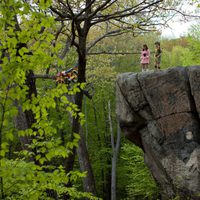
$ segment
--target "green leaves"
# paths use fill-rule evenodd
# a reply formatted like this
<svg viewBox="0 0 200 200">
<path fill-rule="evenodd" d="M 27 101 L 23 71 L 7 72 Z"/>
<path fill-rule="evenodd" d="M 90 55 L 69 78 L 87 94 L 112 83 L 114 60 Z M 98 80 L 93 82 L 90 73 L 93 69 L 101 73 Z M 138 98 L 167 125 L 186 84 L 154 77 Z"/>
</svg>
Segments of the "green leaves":
<svg viewBox="0 0 200 200">
<path fill-rule="evenodd" d="M 4 182 L 4 186 L 6 199 L 25 199 L 36 200 L 40 199 L 42 200 L 53 199 L 49 197 L 45 191 L 49 190 L 56 191 L 59 199 L 61 199 L 61 194 L 68 193 L 71 197 L 71 199 L 74 199 L 86 197 L 89 199 L 98 199 L 87 193 L 80 192 L 74 187 L 64 187 L 63 183 L 68 184 L 69 180 L 74 183 L 81 178 L 85 176 L 85 173 L 81 173 L 77 171 L 72 172 L 66 175 L 64 169 L 60 166 L 57 168 L 46 168 L 46 170 L 51 172 L 47 172 L 43 171 L 39 166 L 37 167 L 31 162 L 28 163 L 21 160 L 16 161 L 12 160 L 8 160 L 4 159 L 2 163 L 3 163 L 0 170 L 0 176 L 6 178 Z"/>
<path fill-rule="evenodd" d="M 26 53 L 30 52 L 29 51 L 27 48 L 23 47 L 19 49 L 19 53 L 21 57 Z"/>
<path fill-rule="evenodd" d="M 48 0 L 36 1 L 29 5 L 26 1 L 8 0 L 5 5 L 5 1 L 0 1 L 0 33 L 1 37 L 0 52 L 1 65 L 0 74 L 0 134 L 1 140 L 0 165 L 0 185 L 3 181 L 3 191 L 6 199 L 26 199 L 35 200 L 42 199 L 46 200 L 51 199 L 47 191 L 54 191 L 59 200 L 65 192 L 73 199 L 85 197 L 89 199 L 95 199 L 90 194 L 81 192 L 79 185 L 80 181 L 86 174 L 75 171 L 70 175 L 66 173 L 64 163 L 74 148 L 78 146 L 79 135 L 74 133 L 74 139 L 71 141 L 68 133 L 71 116 L 78 117 L 83 121 L 84 115 L 78 110 L 76 105 L 72 101 L 73 95 L 84 88 L 84 84 L 75 84 L 70 88 L 66 84 L 56 86 L 55 82 L 51 80 L 51 83 L 43 81 L 39 82 L 34 79 L 34 73 L 43 73 L 47 67 L 55 63 L 63 64 L 65 62 L 58 58 L 58 52 L 62 50 L 62 45 L 53 45 L 55 41 L 55 33 L 58 27 L 58 23 L 48 14 L 46 9 L 51 5 L 52 1 Z M 66 184 L 70 181 L 73 187 L 66 187 Z"/>
<path fill-rule="evenodd" d="M 0 157 L 3 157 L 3 159 L 8 151 L 8 143 L 7 142 L 3 142 L 1 145 Z"/>
<path fill-rule="evenodd" d="M 121 181 L 121 186 L 123 185 L 125 188 L 127 194 L 127 198 L 130 199 L 138 198 L 141 199 L 154 199 L 158 194 L 158 189 L 156 183 L 155 183 L 153 178 L 144 163 L 144 159 L 142 150 L 138 148 L 138 147 L 131 144 L 123 144 L 122 148 L 121 157 L 121 162 L 120 160 L 118 171 L 119 169 L 119 177 L 122 182 Z M 127 180 L 124 183 L 123 180 Z"/>
<path fill-rule="evenodd" d="M 49 7 L 51 5 L 52 1 L 53 0 L 40 0 L 39 2 L 39 6 L 41 9 L 45 9 Z M 36 0 L 36 2 L 37 2 L 37 1 Z"/>
</svg>

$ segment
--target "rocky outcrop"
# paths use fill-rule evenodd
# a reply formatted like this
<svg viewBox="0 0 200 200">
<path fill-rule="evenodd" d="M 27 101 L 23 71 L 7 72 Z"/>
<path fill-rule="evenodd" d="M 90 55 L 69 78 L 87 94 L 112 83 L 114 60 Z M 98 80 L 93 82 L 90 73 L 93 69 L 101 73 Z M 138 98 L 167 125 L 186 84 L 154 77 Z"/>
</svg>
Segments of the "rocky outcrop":
<svg viewBox="0 0 200 200">
<path fill-rule="evenodd" d="M 195 199 L 200 199 L 200 67 L 196 66 L 187 68 L 181 67 L 172 68 L 165 71 L 161 71 L 138 73 L 127 73 L 119 75 L 117 82 L 117 115 L 119 119 L 121 128 L 128 139 L 143 149 L 146 163 L 150 169 L 154 177 L 161 187 L 163 191 L 162 195 L 163 199 L 170 199 L 178 195 L 184 199 L 188 198 Z"/>
</svg>

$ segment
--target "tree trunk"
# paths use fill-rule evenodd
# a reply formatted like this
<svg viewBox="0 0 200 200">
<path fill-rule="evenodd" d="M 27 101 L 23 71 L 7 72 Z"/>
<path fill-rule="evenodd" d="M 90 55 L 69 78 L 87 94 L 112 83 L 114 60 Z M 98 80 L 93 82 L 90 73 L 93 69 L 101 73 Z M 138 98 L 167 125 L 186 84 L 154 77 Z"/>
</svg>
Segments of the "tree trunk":
<svg viewBox="0 0 200 200">
<path fill-rule="evenodd" d="M 112 122 L 111 113 L 110 100 L 108 103 L 108 117 L 110 129 L 111 140 L 112 152 L 112 166 L 111 183 L 111 200 L 116 200 L 116 176 L 117 160 L 120 147 L 120 136 L 121 134 L 119 125 L 118 124 L 117 131 L 117 140 L 115 145 L 115 143 L 113 130 L 113 126 Z"/>
<path fill-rule="evenodd" d="M 85 138 L 86 148 L 88 145 L 88 119 L 87 110 L 87 106 L 86 97 L 84 97 L 84 107 L 85 121 Z"/>
<path fill-rule="evenodd" d="M 87 148 L 83 132 L 80 129 L 80 124 L 79 126 L 79 131 L 80 137 L 78 152 L 79 163 L 82 171 L 87 171 L 87 175 L 84 179 L 83 181 L 84 185 L 83 186 L 85 192 L 91 192 L 92 194 L 96 194 L 95 182 L 91 165 L 89 159 L 88 151 Z M 86 60 L 86 38 L 83 37 L 82 39 L 80 36 L 79 41 L 79 61 L 78 82 L 80 82 L 81 83 L 86 81 L 85 78 Z M 80 112 L 82 108 L 83 96 L 83 91 L 82 94 L 81 98 L 79 98 L 79 104 L 78 108 L 80 109 Z"/>
<path fill-rule="evenodd" d="M 24 112 L 23 113 L 22 108 L 20 104 L 18 103 L 20 102 L 15 101 L 14 104 L 17 108 L 18 110 L 18 114 L 15 118 L 14 116 L 14 123 L 17 130 L 24 130 L 28 129 L 28 126 L 26 116 Z M 28 144 L 32 143 L 31 142 L 31 138 L 27 136 L 20 136 L 19 138 L 21 145 L 22 149 L 25 150 L 29 150 L 28 148 Z"/>
<path fill-rule="evenodd" d="M 110 191 L 111 193 L 111 160 L 107 152 L 103 159 L 105 159 L 105 161 L 106 167 L 102 166 L 102 170 L 103 188 L 103 199 L 106 200 L 110 200 L 111 196 Z M 110 137 L 108 134 L 109 132 L 108 112 L 107 109 L 107 103 L 103 98 L 102 103 L 102 107 L 104 119 L 104 135 L 102 136 L 103 138 L 103 147 L 107 148 L 111 148 Z"/>
<path fill-rule="evenodd" d="M 87 192 L 91 192 L 92 194 L 96 194 L 95 183 L 91 165 L 89 159 L 88 152 L 85 141 L 84 134 L 81 133 L 80 126 L 80 118 L 78 114 L 82 111 L 83 97 L 83 90 L 82 90 L 75 95 L 75 103 L 77 106 L 79 111 L 78 111 L 77 115 L 78 116 L 73 118 L 72 126 L 72 141 L 74 137 L 73 133 L 76 133 L 80 135 L 80 139 L 79 144 L 80 146 L 78 150 L 78 154 L 80 163 L 81 170 L 83 171 L 87 171 L 87 177 L 85 177 L 84 182 L 84 191 Z M 83 29 L 77 22 L 76 26 L 78 33 L 78 38 L 79 38 L 77 50 L 78 54 L 78 83 L 82 83 L 86 82 L 85 74 L 86 70 L 86 42 L 87 34 L 89 30 L 89 24 L 88 26 L 86 22 Z M 67 164 L 67 170 L 68 172 L 72 170 L 73 168 L 75 158 L 76 148 L 74 147 L 72 151 L 74 153 L 69 156 Z"/>
<path fill-rule="evenodd" d="M 79 141 L 79 145 L 77 150 L 78 158 L 80 166 L 82 172 L 86 171 L 87 173 L 86 177 L 83 180 L 83 187 L 85 192 L 91 192 L 92 194 L 96 194 L 96 190 L 94 177 L 91 165 L 89 159 L 89 157 L 86 145 L 85 139 L 82 128 L 80 131 L 80 136 L 81 136 Z"/>
<path fill-rule="evenodd" d="M 32 127 L 32 125 L 35 121 L 34 115 L 32 111 L 32 110 L 27 111 L 23 112 L 21 107 L 20 102 L 15 101 L 14 104 L 18 109 L 18 114 L 14 119 L 15 126 L 17 129 L 18 130 L 25 130 Z M 29 71 L 28 73 L 27 71 L 25 85 L 29 86 L 28 87 L 26 98 L 31 100 L 32 96 L 33 95 L 37 96 L 37 92 L 35 80 L 33 77 L 34 77 L 33 71 Z M 28 146 L 31 142 L 31 140 L 32 140 L 30 136 L 24 136 L 19 138 L 21 143 L 22 149 L 24 149 L 28 150 Z"/>
<path fill-rule="evenodd" d="M 116 176 L 117 172 L 116 171 L 117 167 L 117 163 L 118 157 L 120 146 L 120 141 L 121 131 L 118 123 L 117 134 L 117 139 L 115 147 L 112 152 L 113 152 L 112 161 L 112 173 L 111 177 L 112 175 L 111 182 L 111 200 L 116 200 Z"/>
</svg>

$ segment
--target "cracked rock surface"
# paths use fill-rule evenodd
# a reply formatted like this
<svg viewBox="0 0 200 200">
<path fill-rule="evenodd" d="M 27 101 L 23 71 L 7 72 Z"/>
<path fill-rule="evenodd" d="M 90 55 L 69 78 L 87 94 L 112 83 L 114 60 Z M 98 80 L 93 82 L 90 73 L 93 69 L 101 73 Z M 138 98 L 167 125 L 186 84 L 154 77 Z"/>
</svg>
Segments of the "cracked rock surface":
<svg viewBox="0 0 200 200">
<path fill-rule="evenodd" d="M 190 68 L 177 67 L 162 71 L 139 73 L 125 73 L 118 76 L 116 87 L 117 93 L 117 115 L 122 129 L 126 137 L 139 147 L 143 149 L 146 163 L 150 169 L 154 177 L 161 187 L 163 192 L 162 199 L 169 199 L 174 197 L 178 194 L 182 198 L 200 199 L 200 66 L 188 67 Z"/>
</svg>

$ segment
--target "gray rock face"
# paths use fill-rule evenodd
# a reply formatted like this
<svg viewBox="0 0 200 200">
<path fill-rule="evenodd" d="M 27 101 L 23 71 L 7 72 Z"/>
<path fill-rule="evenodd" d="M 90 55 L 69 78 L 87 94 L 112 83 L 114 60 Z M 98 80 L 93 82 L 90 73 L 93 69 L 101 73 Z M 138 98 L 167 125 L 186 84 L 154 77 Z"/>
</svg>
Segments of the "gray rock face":
<svg viewBox="0 0 200 200">
<path fill-rule="evenodd" d="M 121 128 L 124 132 L 126 137 L 144 150 L 145 161 L 152 173 L 154 177 L 160 185 L 163 191 L 163 199 L 169 199 L 174 197 L 178 194 L 184 199 L 189 197 L 192 199 L 200 199 L 200 66 L 187 68 L 181 67 L 172 68 L 168 70 L 164 71 L 149 72 L 134 74 L 136 73 L 129 73 L 121 74 L 117 80 L 117 114 Z"/>
</svg>

